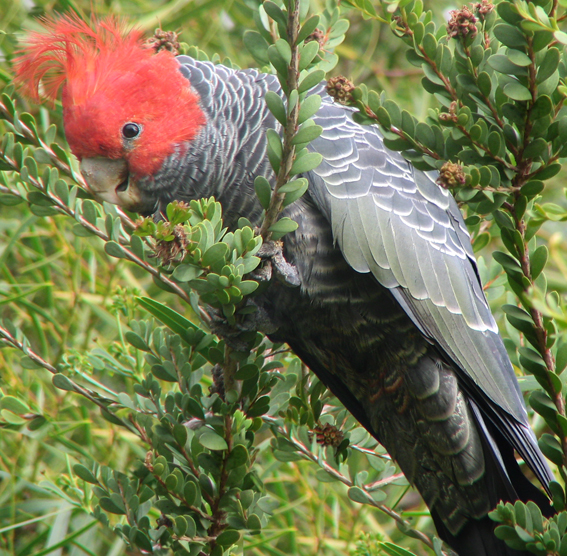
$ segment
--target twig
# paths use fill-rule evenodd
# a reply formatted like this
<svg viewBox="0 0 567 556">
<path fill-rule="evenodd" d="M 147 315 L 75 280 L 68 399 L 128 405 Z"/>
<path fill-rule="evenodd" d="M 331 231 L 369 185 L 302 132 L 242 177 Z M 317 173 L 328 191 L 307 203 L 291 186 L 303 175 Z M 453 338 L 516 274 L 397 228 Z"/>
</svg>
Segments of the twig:
<svg viewBox="0 0 567 556">
<path fill-rule="evenodd" d="M 267 210 L 259 233 L 265 241 L 269 240 L 271 235 L 269 229 L 276 222 L 283 207 L 285 194 L 279 192 L 280 188 L 288 182 L 291 176 L 291 171 L 295 157 L 295 147 L 292 142 L 297 130 L 300 104 L 298 100 L 294 107 L 288 114 L 283 136 L 283 153 L 274 189 L 272 193 L 269 206 Z M 300 27 L 299 16 L 299 0 L 290 0 L 290 9 L 292 3 L 294 8 L 289 10 L 288 14 L 287 37 L 291 50 L 291 60 L 288 68 L 287 81 L 289 93 L 299 87 L 299 53 L 297 39 Z"/>
</svg>

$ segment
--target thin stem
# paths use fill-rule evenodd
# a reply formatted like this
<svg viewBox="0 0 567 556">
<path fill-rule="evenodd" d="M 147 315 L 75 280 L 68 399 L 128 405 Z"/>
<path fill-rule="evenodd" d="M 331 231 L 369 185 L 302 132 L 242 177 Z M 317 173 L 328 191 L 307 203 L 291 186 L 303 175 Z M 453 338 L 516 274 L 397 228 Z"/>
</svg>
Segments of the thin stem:
<svg viewBox="0 0 567 556">
<path fill-rule="evenodd" d="M 289 111 L 283 135 L 283 152 L 275 186 L 272 193 L 269 206 L 267 210 L 259 233 L 266 242 L 271 236 L 270 227 L 276 222 L 283 207 L 285 194 L 279 192 L 280 188 L 289 181 L 293 164 L 295 159 L 295 147 L 292 142 L 297 130 L 300 104 L 298 100 L 293 109 Z M 287 73 L 287 84 L 289 93 L 299 88 L 299 51 L 297 43 L 297 39 L 300 28 L 299 13 L 299 0 L 290 0 L 290 8 L 288 12 L 287 39 L 291 49 L 291 59 Z"/>
</svg>

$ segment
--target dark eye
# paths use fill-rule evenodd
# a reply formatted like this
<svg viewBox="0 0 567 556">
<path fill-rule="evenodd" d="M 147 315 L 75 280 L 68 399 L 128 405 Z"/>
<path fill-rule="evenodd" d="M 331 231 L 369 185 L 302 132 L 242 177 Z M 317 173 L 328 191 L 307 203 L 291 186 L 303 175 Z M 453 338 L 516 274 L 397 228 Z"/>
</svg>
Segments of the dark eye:
<svg viewBox="0 0 567 556">
<path fill-rule="evenodd" d="M 141 129 L 139 125 L 134 123 L 127 123 L 123 126 L 122 131 L 122 133 L 125 138 L 130 139 L 137 137 L 140 133 Z"/>
</svg>

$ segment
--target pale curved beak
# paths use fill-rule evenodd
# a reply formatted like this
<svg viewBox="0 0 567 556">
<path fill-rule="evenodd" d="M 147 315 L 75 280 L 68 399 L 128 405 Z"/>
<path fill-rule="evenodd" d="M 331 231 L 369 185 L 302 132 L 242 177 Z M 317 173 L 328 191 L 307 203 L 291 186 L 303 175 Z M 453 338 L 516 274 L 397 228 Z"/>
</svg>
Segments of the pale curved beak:
<svg viewBox="0 0 567 556">
<path fill-rule="evenodd" d="M 105 201 L 109 203 L 118 205 L 126 210 L 135 211 L 141 207 L 142 203 L 142 196 L 135 182 L 129 175 L 127 163 L 124 159 L 111 159 L 100 157 L 85 158 L 81 161 L 80 166 L 81 172 L 87 183 L 90 191 L 99 202 Z"/>
</svg>

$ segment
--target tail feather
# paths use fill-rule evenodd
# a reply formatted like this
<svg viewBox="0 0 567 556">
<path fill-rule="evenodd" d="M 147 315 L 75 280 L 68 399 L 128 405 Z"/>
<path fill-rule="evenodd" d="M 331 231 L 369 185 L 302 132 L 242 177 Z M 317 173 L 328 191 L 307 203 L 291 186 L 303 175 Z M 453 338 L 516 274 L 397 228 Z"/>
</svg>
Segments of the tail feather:
<svg viewBox="0 0 567 556">
<path fill-rule="evenodd" d="M 490 495 L 491 506 L 495 508 L 500 501 L 513 502 L 520 500 L 525 503 L 531 500 L 537 504 L 545 517 L 551 517 L 555 512 L 548 498 L 523 474 L 515 457 L 514 451 L 497 427 L 485 419 L 474 403 L 471 403 L 477 423 L 484 433 L 481 435 L 485 457 L 485 477 L 487 489 Z M 499 525 L 487 516 L 480 519 L 472 519 L 456 534 L 451 533 L 444 524 L 442 517 L 433 507 L 431 513 L 439 535 L 460 556 L 530 556 L 531 552 L 514 550 L 496 537 L 493 530 Z"/>
</svg>

